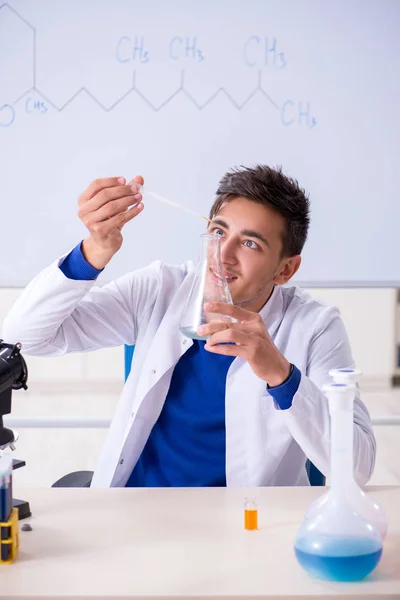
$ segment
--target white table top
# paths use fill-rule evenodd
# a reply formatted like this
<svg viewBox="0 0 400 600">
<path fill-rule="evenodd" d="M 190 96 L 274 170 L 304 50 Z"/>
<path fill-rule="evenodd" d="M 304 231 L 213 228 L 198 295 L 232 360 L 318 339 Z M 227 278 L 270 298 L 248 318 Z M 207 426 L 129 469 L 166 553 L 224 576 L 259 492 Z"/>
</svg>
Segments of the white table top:
<svg viewBox="0 0 400 600">
<path fill-rule="evenodd" d="M 20 533 L 20 552 L 17 562 L 12 565 L 0 565 L 0 598 L 40 600 L 53 598 L 94 599 L 139 598 L 148 600 L 159 599 L 206 599 L 314 598 L 400 598 L 400 487 L 369 488 L 371 495 L 383 505 L 388 518 L 389 532 L 384 545 L 383 558 L 375 571 L 364 582 L 350 583 L 327 582 L 313 579 L 297 564 L 293 549 L 293 539 L 307 507 L 316 496 L 321 494 L 321 488 L 276 488 L 259 488 L 256 492 L 259 503 L 259 531 L 245 531 L 243 524 L 243 503 L 250 490 L 238 488 L 163 489 L 16 489 L 16 496 L 30 501 L 33 516 L 19 524 L 30 522 L 34 531 Z"/>
</svg>

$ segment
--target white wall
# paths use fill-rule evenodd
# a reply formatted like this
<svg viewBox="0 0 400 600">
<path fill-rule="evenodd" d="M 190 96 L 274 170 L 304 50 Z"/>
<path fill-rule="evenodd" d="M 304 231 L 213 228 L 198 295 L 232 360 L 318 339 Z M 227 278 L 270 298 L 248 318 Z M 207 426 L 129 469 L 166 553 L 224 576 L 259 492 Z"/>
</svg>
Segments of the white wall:
<svg viewBox="0 0 400 600">
<path fill-rule="evenodd" d="M 397 292 L 393 289 L 316 289 L 310 291 L 314 296 L 327 303 L 337 306 L 341 312 L 350 340 L 356 365 L 364 374 L 363 380 L 365 384 L 387 384 L 395 369 L 395 325 Z"/>
</svg>

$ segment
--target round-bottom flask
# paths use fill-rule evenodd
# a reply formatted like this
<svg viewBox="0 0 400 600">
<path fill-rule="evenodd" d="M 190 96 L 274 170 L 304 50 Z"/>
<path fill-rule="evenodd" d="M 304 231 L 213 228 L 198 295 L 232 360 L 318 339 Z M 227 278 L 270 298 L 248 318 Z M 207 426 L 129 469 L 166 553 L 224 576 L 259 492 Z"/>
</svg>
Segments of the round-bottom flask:
<svg viewBox="0 0 400 600">
<path fill-rule="evenodd" d="M 359 515 L 339 496 L 335 493 L 330 492 L 324 505 L 313 518 L 305 520 L 297 534 L 294 546 L 296 556 L 301 566 L 310 574 L 318 578 L 339 581 L 358 581 L 363 579 L 375 569 L 381 559 L 382 551 L 382 540 L 377 530 L 373 527 Z"/>
<path fill-rule="evenodd" d="M 297 534 L 294 545 L 296 557 L 303 568 L 316 577 L 340 581 L 354 581 L 361 580 L 374 570 L 381 558 L 383 545 L 381 536 L 375 527 L 354 508 L 348 490 L 355 484 L 353 474 L 353 401 L 356 388 L 354 384 L 334 383 L 324 388 L 328 398 L 331 421 L 331 487 L 329 492 L 309 509 Z"/>
<path fill-rule="evenodd" d="M 348 486 L 345 493 L 347 501 L 355 511 L 375 528 L 383 541 L 387 533 L 387 522 L 385 514 L 380 504 L 368 495 L 365 491 L 360 488 L 354 480 Z M 308 508 L 305 518 L 310 520 L 328 503 L 329 491 L 328 491 L 314 501 Z"/>
<path fill-rule="evenodd" d="M 382 539 L 385 539 L 387 532 L 387 521 L 386 516 L 380 504 L 372 498 L 362 489 L 357 484 L 352 473 L 349 479 L 348 484 L 345 491 L 347 500 L 357 513 L 364 518 L 377 529 Z M 328 373 L 333 379 L 334 383 L 349 384 L 356 384 L 362 373 L 356 369 L 345 368 L 332 370 Z M 326 492 L 311 504 L 306 514 L 306 518 L 311 518 L 327 503 L 329 492 Z"/>
</svg>

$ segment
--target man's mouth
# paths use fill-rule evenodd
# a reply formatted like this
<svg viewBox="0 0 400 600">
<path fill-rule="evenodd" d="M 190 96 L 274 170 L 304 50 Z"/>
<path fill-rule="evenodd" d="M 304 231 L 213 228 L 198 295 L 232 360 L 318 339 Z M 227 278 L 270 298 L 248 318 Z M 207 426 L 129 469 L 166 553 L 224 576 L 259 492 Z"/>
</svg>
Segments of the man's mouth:
<svg viewBox="0 0 400 600">
<path fill-rule="evenodd" d="M 226 272 L 224 272 L 225 280 L 226 278 L 227 283 L 230 283 L 237 279 L 237 276 L 234 276 Z M 220 275 L 211 268 L 212 269 L 210 269 L 214 277 L 219 280 L 221 279 Z"/>
</svg>

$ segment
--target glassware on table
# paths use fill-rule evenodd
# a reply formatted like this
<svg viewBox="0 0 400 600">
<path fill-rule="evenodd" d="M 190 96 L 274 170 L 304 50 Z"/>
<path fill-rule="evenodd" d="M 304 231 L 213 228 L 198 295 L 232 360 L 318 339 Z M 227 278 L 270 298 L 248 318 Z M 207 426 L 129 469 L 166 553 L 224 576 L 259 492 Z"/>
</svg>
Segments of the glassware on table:
<svg viewBox="0 0 400 600">
<path fill-rule="evenodd" d="M 357 485 L 352 472 L 349 477 L 346 491 L 348 500 L 356 511 L 377 529 L 382 539 L 385 539 L 387 532 L 387 521 L 386 516 L 381 505 L 362 489 Z M 345 368 L 330 370 L 329 374 L 333 379 L 333 383 L 357 384 L 362 372 L 355 369 Z M 329 492 L 326 492 L 311 504 L 306 514 L 306 518 L 312 518 L 328 500 Z"/>
<path fill-rule="evenodd" d="M 296 556 L 301 566 L 309 573 L 319 578 L 340 581 L 357 581 L 362 579 L 374 570 L 381 558 L 383 546 L 381 537 L 377 529 L 353 508 L 349 491 L 355 484 L 353 474 L 353 403 L 356 386 L 352 383 L 333 383 L 323 388 L 328 398 L 331 421 L 331 487 L 323 503 L 316 506 L 312 514 L 307 514 L 297 533 L 294 546 Z"/>
</svg>

